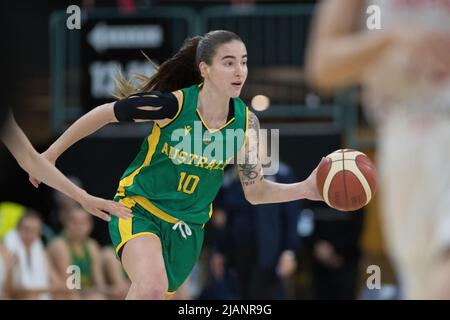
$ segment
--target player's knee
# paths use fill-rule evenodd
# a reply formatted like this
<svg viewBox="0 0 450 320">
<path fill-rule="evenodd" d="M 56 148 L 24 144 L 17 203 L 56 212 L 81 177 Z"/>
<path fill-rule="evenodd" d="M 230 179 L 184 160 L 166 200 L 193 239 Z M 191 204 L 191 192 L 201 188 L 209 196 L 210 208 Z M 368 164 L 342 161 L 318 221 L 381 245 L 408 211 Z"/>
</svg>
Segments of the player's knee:
<svg viewBox="0 0 450 320">
<path fill-rule="evenodd" d="M 137 295 L 138 295 L 139 299 L 150 300 L 163 300 L 167 291 L 167 290 L 166 286 L 160 283 L 144 282 L 142 282 L 135 285 Z"/>
</svg>

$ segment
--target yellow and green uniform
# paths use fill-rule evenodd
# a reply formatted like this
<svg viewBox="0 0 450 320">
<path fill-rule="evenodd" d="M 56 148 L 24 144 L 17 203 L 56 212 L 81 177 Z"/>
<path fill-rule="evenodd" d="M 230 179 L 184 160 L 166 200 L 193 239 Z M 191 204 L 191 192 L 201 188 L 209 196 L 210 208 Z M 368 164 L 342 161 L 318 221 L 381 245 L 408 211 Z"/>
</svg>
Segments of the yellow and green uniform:
<svg viewBox="0 0 450 320">
<path fill-rule="evenodd" d="M 224 168 L 236 155 L 244 143 L 247 126 L 248 109 L 243 101 L 236 97 L 229 103 L 234 113 L 223 127 L 211 131 L 204 122 L 197 108 L 199 85 L 180 90 L 182 97 L 177 114 L 171 121 L 163 126 L 154 124 L 150 135 L 145 139 L 137 156 L 126 170 L 121 180 L 115 199 L 133 209 L 134 218 L 127 220 L 118 219 L 114 215 L 109 225 L 111 238 L 118 256 L 124 244 L 131 239 L 143 234 L 150 234 L 158 236 L 162 243 L 165 265 L 169 282 L 169 291 L 175 291 L 184 281 L 192 269 L 200 253 L 203 241 L 203 226 L 211 218 L 213 201 L 222 185 Z"/>
<path fill-rule="evenodd" d="M 70 254 L 71 260 L 71 264 L 80 267 L 80 281 L 81 289 L 88 289 L 94 287 L 94 282 L 92 272 L 92 260 L 87 241 L 82 241 L 82 250 L 83 250 L 82 254 L 78 254 L 70 240 L 69 240 L 65 234 L 62 234 L 62 238 L 68 246 Z"/>
</svg>

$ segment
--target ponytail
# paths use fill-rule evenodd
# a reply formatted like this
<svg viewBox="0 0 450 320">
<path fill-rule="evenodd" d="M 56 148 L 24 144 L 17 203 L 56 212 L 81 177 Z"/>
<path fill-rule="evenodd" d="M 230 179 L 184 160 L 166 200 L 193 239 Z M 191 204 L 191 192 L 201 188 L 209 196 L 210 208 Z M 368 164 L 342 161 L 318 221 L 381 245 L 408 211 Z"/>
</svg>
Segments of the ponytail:
<svg viewBox="0 0 450 320">
<path fill-rule="evenodd" d="M 116 83 L 116 90 L 114 96 L 119 99 L 125 98 L 134 93 L 146 92 L 153 91 L 170 92 L 197 84 L 203 81 L 198 67 L 196 55 L 197 53 L 197 47 L 202 37 L 198 36 L 185 40 L 183 45 L 177 53 L 173 57 L 166 61 L 160 66 L 155 65 L 144 53 L 144 55 L 153 65 L 157 71 L 151 78 L 141 74 L 134 75 L 134 79 L 127 80 L 120 71 L 115 81 Z M 131 82 L 135 79 L 139 81 L 141 85 L 135 88 Z"/>
</svg>

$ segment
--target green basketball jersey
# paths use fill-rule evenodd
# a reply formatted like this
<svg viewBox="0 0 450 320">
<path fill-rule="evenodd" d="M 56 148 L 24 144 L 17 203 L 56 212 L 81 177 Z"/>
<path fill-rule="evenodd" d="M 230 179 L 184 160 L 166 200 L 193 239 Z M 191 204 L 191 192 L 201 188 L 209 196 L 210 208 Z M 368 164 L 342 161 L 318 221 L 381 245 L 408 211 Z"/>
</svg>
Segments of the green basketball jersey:
<svg viewBox="0 0 450 320">
<path fill-rule="evenodd" d="M 233 160 L 244 143 L 247 126 L 248 109 L 243 101 L 238 98 L 233 99 L 234 107 L 234 116 L 221 128 L 214 130 L 208 129 L 197 109 L 199 86 L 195 85 L 181 90 L 182 98 L 177 115 L 168 123 L 163 126 L 154 125 L 151 134 L 145 139 L 138 154 L 122 176 L 118 190 L 117 197 L 128 197 L 139 203 L 144 208 L 167 221 L 171 220 L 167 215 L 186 222 L 202 224 L 207 222 L 210 218 L 212 213 L 212 203 L 222 185 L 225 166 Z"/>
</svg>

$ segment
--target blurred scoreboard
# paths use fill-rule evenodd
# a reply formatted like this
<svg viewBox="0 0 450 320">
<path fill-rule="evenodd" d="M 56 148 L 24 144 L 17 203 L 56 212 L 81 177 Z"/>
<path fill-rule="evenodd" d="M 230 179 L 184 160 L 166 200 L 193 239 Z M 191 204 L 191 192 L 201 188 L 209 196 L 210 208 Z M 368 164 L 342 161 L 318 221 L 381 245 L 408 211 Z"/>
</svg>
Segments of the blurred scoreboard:
<svg viewBox="0 0 450 320">
<path fill-rule="evenodd" d="M 119 17 L 104 19 L 98 19 L 90 17 L 81 30 L 81 52 L 80 56 L 81 68 L 81 104 L 89 110 L 96 106 L 113 100 L 112 94 L 115 88 L 114 78 L 120 70 L 128 78 L 134 73 L 143 74 L 150 77 L 155 71 L 153 65 L 144 57 L 143 52 L 156 64 L 160 64 L 177 52 L 183 41 L 188 35 L 188 28 L 179 23 L 175 23 L 174 18 L 160 17 L 147 18 L 137 17 L 131 17 L 127 18 Z"/>
</svg>

